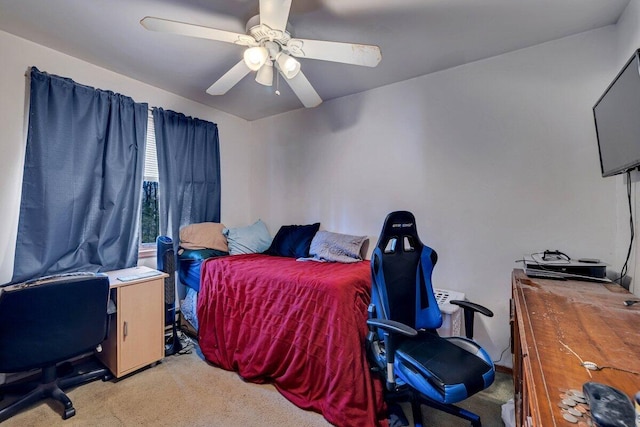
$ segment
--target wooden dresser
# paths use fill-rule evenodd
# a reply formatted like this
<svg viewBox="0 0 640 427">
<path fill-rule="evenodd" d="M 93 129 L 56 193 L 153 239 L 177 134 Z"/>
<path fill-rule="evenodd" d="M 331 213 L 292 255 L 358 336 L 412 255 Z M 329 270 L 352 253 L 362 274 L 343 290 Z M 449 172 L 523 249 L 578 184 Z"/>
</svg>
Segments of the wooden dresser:
<svg viewBox="0 0 640 427">
<path fill-rule="evenodd" d="M 627 307 L 622 303 L 627 299 L 638 299 L 619 285 L 570 280 L 566 281 L 530 278 L 521 270 L 514 270 L 512 277 L 512 299 L 511 318 L 513 363 L 516 403 L 516 422 L 518 426 L 569 426 L 574 425 L 565 420 L 559 406 L 562 390 L 581 389 L 585 382 L 592 381 L 612 386 L 620 390 L 632 398 L 640 389 L 640 304 Z M 581 360 L 595 363 L 604 369 L 591 372 L 581 365 Z"/>
</svg>

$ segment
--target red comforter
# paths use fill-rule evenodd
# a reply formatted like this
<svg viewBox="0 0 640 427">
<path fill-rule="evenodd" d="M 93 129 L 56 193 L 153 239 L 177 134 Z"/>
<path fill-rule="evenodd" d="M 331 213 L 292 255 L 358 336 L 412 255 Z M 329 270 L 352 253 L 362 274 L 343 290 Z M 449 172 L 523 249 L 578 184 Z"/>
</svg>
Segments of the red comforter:
<svg viewBox="0 0 640 427">
<path fill-rule="evenodd" d="M 365 350 L 366 320 L 371 288 L 369 263 L 365 261 L 353 264 L 302 262 L 289 258 L 252 254 L 209 259 L 203 263 L 197 309 L 199 322 L 199 344 L 207 360 L 225 369 L 237 371 L 245 380 L 258 383 L 272 382 L 284 396 L 299 407 L 319 412 L 330 422 L 338 426 L 367 426 L 386 425 L 383 412 L 382 385 L 370 375 Z"/>
</svg>

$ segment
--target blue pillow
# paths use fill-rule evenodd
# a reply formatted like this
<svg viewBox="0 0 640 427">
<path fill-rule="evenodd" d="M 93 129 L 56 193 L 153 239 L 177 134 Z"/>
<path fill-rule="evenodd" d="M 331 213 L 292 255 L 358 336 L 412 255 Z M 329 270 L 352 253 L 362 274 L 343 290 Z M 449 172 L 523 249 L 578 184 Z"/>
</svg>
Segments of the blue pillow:
<svg viewBox="0 0 640 427">
<path fill-rule="evenodd" d="M 307 225 L 287 225 L 280 228 L 266 253 L 272 255 L 286 257 L 300 258 L 309 256 L 309 249 L 313 238 L 320 228 L 320 222 Z"/>
<path fill-rule="evenodd" d="M 272 241 L 272 239 L 264 223 L 260 219 L 251 226 L 232 228 L 225 228 L 221 233 L 226 236 L 230 255 L 261 253 L 268 249 Z"/>
</svg>

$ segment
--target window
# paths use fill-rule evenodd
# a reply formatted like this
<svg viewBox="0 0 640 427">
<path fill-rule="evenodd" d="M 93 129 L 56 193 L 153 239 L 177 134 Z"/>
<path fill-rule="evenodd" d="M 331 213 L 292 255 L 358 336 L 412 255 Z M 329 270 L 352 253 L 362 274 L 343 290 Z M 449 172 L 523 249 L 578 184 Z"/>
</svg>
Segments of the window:
<svg viewBox="0 0 640 427">
<path fill-rule="evenodd" d="M 149 111 L 147 128 L 145 156 L 143 178 L 141 220 L 141 228 L 140 232 L 141 240 L 141 252 L 151 249 L 155 249 L 155 245 L 156 239 L 159 234 L 159 215 L 158 202 L 159 180 L 155 136 L 154 122 L 152 113 Z"/>
</svg>

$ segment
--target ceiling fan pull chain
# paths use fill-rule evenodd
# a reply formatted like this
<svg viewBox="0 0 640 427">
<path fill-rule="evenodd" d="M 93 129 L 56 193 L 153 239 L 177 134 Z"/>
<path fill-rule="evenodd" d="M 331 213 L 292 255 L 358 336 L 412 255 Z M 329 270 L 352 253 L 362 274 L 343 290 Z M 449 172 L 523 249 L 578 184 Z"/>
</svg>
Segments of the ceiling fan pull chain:
<svg viewBox="0 0 640 427">
<path fill-rule="evenodd" d="M 276 74 L 276 87 L 275 94 L 279 96 L 280 95 L 279 86 L 279 77 L 280 73 L 278 71 Z"/>
</svg>

